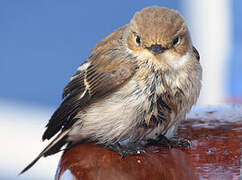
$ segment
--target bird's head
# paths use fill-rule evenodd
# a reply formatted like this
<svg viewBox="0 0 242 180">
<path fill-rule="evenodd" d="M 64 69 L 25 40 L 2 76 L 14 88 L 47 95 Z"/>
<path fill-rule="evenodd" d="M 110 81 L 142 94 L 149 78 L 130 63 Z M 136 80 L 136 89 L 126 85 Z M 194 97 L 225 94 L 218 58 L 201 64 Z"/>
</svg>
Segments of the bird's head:
<svg viewBox="0 0 242 180">
<path fill-rule="evenodd" d="M 162 63 L 175 63 L 170 61 L 174 61 L 179 59 L 187 54 L 187 52 L 192 51 L 192 45 L 188 29 L 184 20 L 176 11 L 167 8 L 159 7 L 149 7 L 144 9 L 141 11 L 136 13 L 130 22 L 126 35 L 126 45 L 129 50 L 133 53 L 141 57 L 147 58 Z"/>
</svg>

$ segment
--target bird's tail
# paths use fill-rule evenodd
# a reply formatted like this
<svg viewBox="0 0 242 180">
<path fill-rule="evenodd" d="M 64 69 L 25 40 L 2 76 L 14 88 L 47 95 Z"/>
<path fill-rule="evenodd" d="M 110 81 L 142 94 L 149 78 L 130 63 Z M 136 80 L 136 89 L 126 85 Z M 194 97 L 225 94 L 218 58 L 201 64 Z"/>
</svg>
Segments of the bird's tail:
<svg viewBox="0 0 242 180">
<path fill-rule="evenodd" d="M 64 144 L 66 144 L 65 138 L 68 136 L 65 136 L 69 133 L 71 129 L 68 129 L 66 130 L 61 133 L 46 147 L 32 162 L 22 170 L 19 174 L 20 175 L 32 167 L 42 156 L 45 157 L 49 155 L 57 153 Z"/>
</svg>

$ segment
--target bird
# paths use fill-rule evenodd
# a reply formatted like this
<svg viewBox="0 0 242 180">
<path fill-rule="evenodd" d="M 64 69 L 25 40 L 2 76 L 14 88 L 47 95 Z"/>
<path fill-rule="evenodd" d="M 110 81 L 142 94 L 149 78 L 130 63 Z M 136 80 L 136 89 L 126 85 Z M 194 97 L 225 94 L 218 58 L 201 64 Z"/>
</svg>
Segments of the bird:
<svg viewBox="0 0 242 180">
<path fill-rule="evenodd" d="M 136 12 L 130 22 L 111 33 L 101 40 L 91 51 L 90 55 L 85 62 L 81 64 L 64 89 L 62 95 L 63 101 L 51 117 L 47 124 L 41 140 L 48 140 L 53 139 L 50 143 L 27 167 L 22 170 L 21 174 L 28 170 L 42 157 L 52 155 L 58 152 L 64 147 L 70 147 L 78 143 L 93 142 L 104 146 L 119 153 L 132 154 L 136 149 L 126 144 L 139 144 L 151 142 L 160 142 L 165 139 L 169 142 L 176 131 L 178 126 L 196 102 L 200 93 L 202 77 L 202 68 L 200 64 L 200 57 L 197 49 L 193 46 L 190 34 L 184 18 L 176 11 L 165 7 L 153 6 L 144 8 L 140 11 Z"/>
</svg>

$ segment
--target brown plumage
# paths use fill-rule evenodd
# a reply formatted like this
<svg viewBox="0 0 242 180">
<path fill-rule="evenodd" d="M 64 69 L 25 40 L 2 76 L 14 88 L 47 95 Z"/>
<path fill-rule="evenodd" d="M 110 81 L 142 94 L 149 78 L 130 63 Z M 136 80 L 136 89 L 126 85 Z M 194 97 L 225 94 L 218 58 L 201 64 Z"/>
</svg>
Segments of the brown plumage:
<svg viewBox="0 0 242 180">
<path fill-rule="evenodd" d="M 66 144 L 73 144 L 84 141 L 94 142 L 107 145 L 113 144 L 124 141 L 128 141 L 128 143 L 139 143 L 150 139 L 161 134 L 169 138 L 173 135 L 179 122 L 184 119 L 186 114 L 191 108 L 198 98 L 201 86 L 201 67 L 199 63 L 199 56 L 198 52 L 192 44 L 188 30 L 183 18 L 175 11 L 166 8 L 158 7 L 150 7 L 136 13 L 130 23 L 120 28 L 109 35 L 102 40 L 94 47 L 88 60 L 82 64 L 67 86 L 64 88 L 63 95 L 64 100 L 48 122 L 46 130 L 43 135 L 43 140 L 47 139 L 51 139 L 54 135 L 58 134 L 56 138 L 47 146 L 34 161 L 21 172 L 22 173 L 29 169 L 39 158 L 53 154 L 57 152 Z"/>
</svg>

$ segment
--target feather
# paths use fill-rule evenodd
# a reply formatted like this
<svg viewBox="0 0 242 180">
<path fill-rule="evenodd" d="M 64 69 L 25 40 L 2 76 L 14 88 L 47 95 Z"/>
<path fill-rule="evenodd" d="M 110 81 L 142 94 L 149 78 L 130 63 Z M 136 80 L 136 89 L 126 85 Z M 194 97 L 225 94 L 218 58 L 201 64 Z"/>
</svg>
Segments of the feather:
<svg viewBox="0 0 242 180">
<path fill-rule="evenodd" d="M 58 152 L 65 142 L 64 141 L 66 136 L 71 129 L 68 129 L 66 130 L 61 133 L 46 147 L 32 162 L 22 170 L 19 174 L 20 175 L 29 169 L 43 156 L 47 156 L 55 153 Z M 56 148 L 57 147 L 59 148 Z"/>
</svg>

